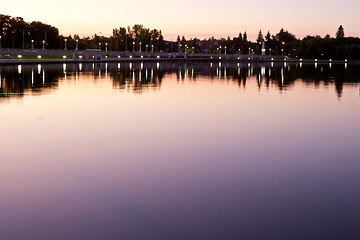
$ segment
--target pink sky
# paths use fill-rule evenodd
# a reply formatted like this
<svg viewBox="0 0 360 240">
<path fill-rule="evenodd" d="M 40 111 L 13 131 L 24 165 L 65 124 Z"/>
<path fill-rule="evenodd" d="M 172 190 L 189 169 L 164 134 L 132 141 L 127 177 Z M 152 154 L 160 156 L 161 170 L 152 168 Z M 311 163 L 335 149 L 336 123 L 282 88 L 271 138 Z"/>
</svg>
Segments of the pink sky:
<svg viewBox="0 0 360 240">
<path fill-rule="evenodd" d="M 271 1 L 259 0 L 255 2 L 251 1 L 239 1 L 231 0 L 219 2 L 214 0 L 202 1 L 165 1 L 157 0 L 151 1 L 139 0 L 135 2 L 126 2 L 111 0 L 104 2 L 91 0 L 87 1 L 80 0 L 76 1 L 64 0 L 60 2 L 51 2 L 43 0 L 19 0 L 17 1 L 7 1 L 1 4 L 1 14 L 24 17 L 26 21 L 38 20 L 58 27 L 62 35 L 77 34 L 84 36 L 89 36 L 100 32 L 106 36 L 111 34 L 113 28 L 137 24 L 142 24 L 147 27 L 161 29 L 166 39 L 176 39 L 176 35 L 183 35 L 187 37 L 207 38 L 212 36 L 219 37 L 236 36 L 240 32 L 247 31 L 249 38 L 254 40 L 260 29 L 265 33 L 269 30 L 273 34 L 277 33 L 282 27 L 293 33 L 299 38 L 309 35 L 319 35 L 323 36 L 327 34 L 334 36 L 339 24 L 343 25 L 347 36 L 360 36 L 360 16 L 357 11 L 360 7 L 360 3 L 354 0 L 334 1 L 316 1 L 304 0 L 300 2 L 277 0 Z"/>
</svg>

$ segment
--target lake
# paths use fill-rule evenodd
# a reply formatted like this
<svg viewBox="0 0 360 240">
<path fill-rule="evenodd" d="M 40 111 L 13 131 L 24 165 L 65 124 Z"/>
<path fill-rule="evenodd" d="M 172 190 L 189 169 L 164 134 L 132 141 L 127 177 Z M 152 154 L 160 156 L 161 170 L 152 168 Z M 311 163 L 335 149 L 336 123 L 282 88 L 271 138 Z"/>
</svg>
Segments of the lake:
<svg viewBox="0 0 360 240">
<path fill-rule="evenodd" d="M 0 121 L 1 125 L 0 150 L 0 239 L 128 239 L 132 240 L 153 239 L 189 240 L 212 239 L 317 239 L 360 239 L 360 173 L 360 88 L 360 65 L 344 64 L 316 64 L 210 62 L 186 63 L 179 62 L 125 63 L 0 66 Z"/>
</svg>

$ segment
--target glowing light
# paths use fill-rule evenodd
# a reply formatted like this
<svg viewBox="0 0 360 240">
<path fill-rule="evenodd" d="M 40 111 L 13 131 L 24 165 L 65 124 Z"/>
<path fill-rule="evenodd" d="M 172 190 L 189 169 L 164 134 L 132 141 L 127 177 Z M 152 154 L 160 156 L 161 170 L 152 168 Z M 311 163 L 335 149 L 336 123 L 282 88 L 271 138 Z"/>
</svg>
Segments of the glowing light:
<svg viewBox="0 0 360 240">
<path fill-rule="evenodd" d="M 84 56 L 79 56 L 80 59 L 84 58 L 82 57 Z"/>
<path fill-rule="evenodd" d="M 43 57 L 40 55 L 38 55 L 37 58 L 40 59 Z"/>
<path fill-rule="evenodd" d="M 18 55 L 18 58 L 22 58 L 22 55 Z"/>
<path fill-rule="evenodd" d="M 67 58 L 64 54 L 63 58 L 66 59 Z"/>
</svg>

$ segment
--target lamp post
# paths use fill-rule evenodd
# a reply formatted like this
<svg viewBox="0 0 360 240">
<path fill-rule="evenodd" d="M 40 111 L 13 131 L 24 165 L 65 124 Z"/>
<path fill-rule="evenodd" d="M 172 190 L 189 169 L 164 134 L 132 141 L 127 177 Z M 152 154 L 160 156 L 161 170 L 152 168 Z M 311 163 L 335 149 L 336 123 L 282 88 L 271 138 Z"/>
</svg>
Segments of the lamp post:
<svg viewBox="0 0 360 240">
<path fill-rule="evenodd" d="M 271 55 L 271 47 L 269 50 L 269 55 Z"/>
<path fill-rule="evenodd" d="M 108 51 L 108 43 L 105 43 L 105 48 L 106 46 L 105 50 Z"/>
<path fill-rule="evenodd" d="M 95 33 L 93 37 L 93 48 L 96 49 L 96 44 L 95 40 L 96 34 L 101 34 L 101 32 L 97 32 L 99 33 Z"/>
<path fill-rule="evenodd" d="M 44 51 L 45 48 L 45 40 L 42 41 L 43 49 Z"/>
<path fill-rule="evenodd" d="M 34 49 L 34 40 L 31 40 L 31 47 L 32 45 L 31 49 Z"/>
<path fill-rule="evenodd" d="M 221 55 L 222 51 L 222 49 L 221 51 L 222 47 L 223 46 L 219 46 L 219 52 Z"/>
<path fill-rule="evenodd" d="M 64 50 L 67 50 L 67 39 L 65 39 L 65 46 Z M 33 43 L 33 40 L 32 41 Z"/>
<path fill-rule="evenodd" d="M 251 54 L 251 48 L 249 46 L 249 54 Z"/>
<path fill-rule="evenodd" d="M 225 46 L 225 56 L 227 53 L 227 46 Z"/>
<path fill-rule="evenodd" d="M 146 45 L 146 52 L 148 52 L 148 45 Z"/>
<path fill-rule="evenodd" d="M 187 43 L 185 46 L 185 53 L 187 53 Z"/>
<path fill-rule="evenodd" d="M 154 52 L 154 45 L 151 45 L 152 50 L 150 51 L 153 52 Z"/>
<path fill-rule="evenodd" d="M 101 43 L 99 43 L 99 49 L 101 52 Z"/>
<path fill-rule="evenodd" d="M 133 42 L 133 52 L 135 52 L 135 42 Z"/>
<path fill-rule="evenodd" d="M 142 48 L 142 42 L 140 42 L 139 52 L 141 52 Z"/>
<path fill-rule="evenodd" d="M 76 47 L 75 51 L 78 51 L 78 39 L 76 39 Z"/>
<path fill-rule="evenodd" d="M 2 36 L 0 36 L 0 50 L 2 47 L 1 46 L 1 42 Z"/>
</svg>

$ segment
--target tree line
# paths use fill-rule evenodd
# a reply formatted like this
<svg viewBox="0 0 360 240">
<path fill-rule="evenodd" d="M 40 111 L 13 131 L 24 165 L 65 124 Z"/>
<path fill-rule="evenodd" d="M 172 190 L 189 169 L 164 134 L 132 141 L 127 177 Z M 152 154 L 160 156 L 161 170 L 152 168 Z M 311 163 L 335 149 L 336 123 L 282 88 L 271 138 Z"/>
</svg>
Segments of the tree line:
<svg viewBox="0 0 360 240">
<path fill-rule="evenodd" d="M 90 49 L 99 49 L 113 51 L 140 51 L 156 52 L 160 51 L 169 52 L 176 52 L 178 51 L 190 53 L 202 52 L 223 53 L 229 53 L 280 55 L 287 56 L 293 58 L 316 59 L 337 59 L 360 60 L 360 39 L 357 37 L 345 37 L 344 27 L 340 26 L 336 32 L 335 37 L 331 37 L 328 33 L 325 37 L 317 36 L 307 36 L 302 39 L 298 39 L 295 35 L 282 28 L 277 34 L 270 34 L 269 30 L 265 35 L 260 29 L 256 41 L 252 41 L 248 40 L 247 32 L 241 33 L 237 36 L 217 39 L 213 37 L 202 40 L 195 38 L 188 39 L 179 36 L 175 42 L 165 40 L 161 30 L 147 28 L 140 24 L 137 24 L 132 27 L 121 27 L 113 29 L 112 36 L 106 37 L 95 34 L 89 37 L 80 37 L 77 35 L 64 36 L 59 34 L 58 28 L 38 21 L 26 22 L 20 17 L 13 17 L 6 15 L 0 15 L 0 35 L 1 47 L 6 48 L 22 48 L 75 49 L 77 45 L 79 50 Z M 261 49 L 265 46 L 265 52 Z"/>
</svg>

